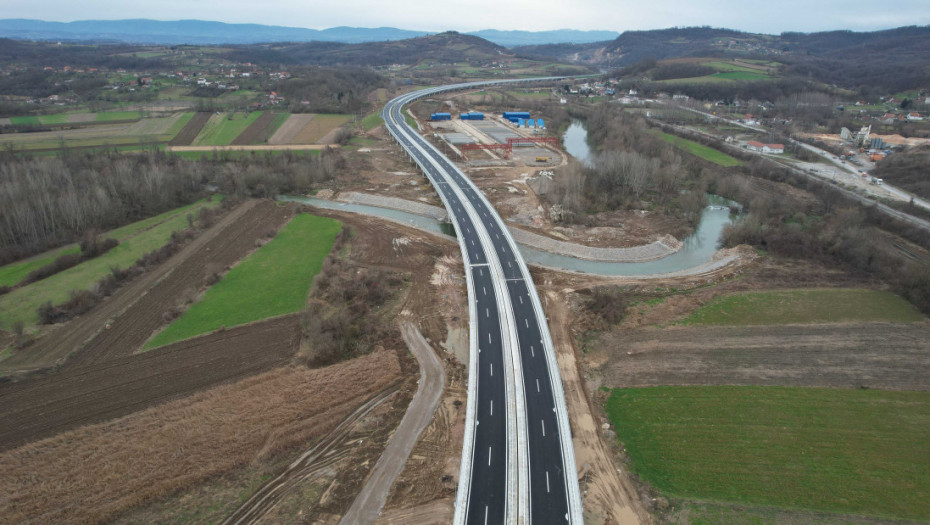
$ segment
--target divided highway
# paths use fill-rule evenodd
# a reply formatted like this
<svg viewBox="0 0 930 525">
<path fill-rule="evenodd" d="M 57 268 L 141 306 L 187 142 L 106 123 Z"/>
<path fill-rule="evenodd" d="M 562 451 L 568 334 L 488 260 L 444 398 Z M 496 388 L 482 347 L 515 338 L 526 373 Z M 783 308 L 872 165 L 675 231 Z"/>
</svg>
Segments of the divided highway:
<svg viewBox="0 0 930 525">
<path fill-rule="evenodd" d="M 401 107 L 412 100 L 444 91 L 466 89 L 484 84 L 550 80 L 553 78 L 459 84 L 426 89 L 398 97 L 388 103 L 381 114 L 389 131 L 432 182 L 444 203 L 455 226 L 464 261 L 469 295 L 470 347 L 468 412 L 455 517 L 455 523 L 582 523 L 582 511 L 568 418 L 554 351 L 545 317 L 528 269 L 501 218 L 476 186 L 448 159 L 406 124 Z"/>
</svg>

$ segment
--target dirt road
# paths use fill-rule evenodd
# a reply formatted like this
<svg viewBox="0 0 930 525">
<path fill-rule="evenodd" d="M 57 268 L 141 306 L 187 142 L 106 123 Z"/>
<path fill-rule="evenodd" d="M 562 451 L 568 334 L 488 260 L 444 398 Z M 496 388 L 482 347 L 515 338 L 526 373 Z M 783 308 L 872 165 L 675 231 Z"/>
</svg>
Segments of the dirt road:
<svg viewBox="0 0 930 525">
<path fill-rule="evenodd" d="M 592 413 L 579 370 L 570 328 L 572 319 L 564 300 L 557 292 L 549 291 L 542 295 L 558 362 L 570 419 L 575 453 L 583 499 L 585 524 L 629 524 L 650 523 L 649 515 L 642 507 L 635 489 L 628 478 L 619 472 L 610 449 L 599 431 L 599 427 Z"/>
<path fill-rule="evenodd" d="M 908 324 L 870 323 L 863 324 L 796 325 L 741 327 L 685 327 L 662 330 L 648 329 L 603 334 L 587 355 L 593 371 L 592 386 L 635 387 L 658 385 L 764 385 L 857 388 L 861 387 L 897 390 L 930 390 L 930 324 Z"/>
<path fill-rule="evenodd" d="M 416 326 L 410 323 L 403 323 L 400 328 L 405 341 L 419 363 L 420 378 L 417 391 L 401 422 L 355 500 L 339 523 L 344 525 L 362 524 L 366 525 L 374 523 L 383 508 L 392 484 L 404 468 L 412 450 L 422 432 L 430 422 L 442 396 L 446 379 L 442 363 Z"/>
<path fill-rule="evenodd" d="M 198 152 L 225 151 L 274 151 L 297 150 L 322 150 L 328 148 L 338 148 L 338 145 L 324 144 L 290 145 L 284 143 L 280 145 L 240 145 L 218 146 L 168 146 L 166 151 L 173 152 Z"/>
</svg>

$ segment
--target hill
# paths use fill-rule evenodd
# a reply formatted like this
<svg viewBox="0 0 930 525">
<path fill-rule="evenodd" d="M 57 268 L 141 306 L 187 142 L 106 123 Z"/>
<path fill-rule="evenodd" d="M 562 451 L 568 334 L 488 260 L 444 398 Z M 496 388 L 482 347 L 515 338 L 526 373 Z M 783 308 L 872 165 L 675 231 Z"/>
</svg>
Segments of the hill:
<svg viewBox="0 0 930 525">
<path fill-rule="evenodd" d="M 144 19 L 110 20 L 88 20 L 65 23 L 22 19 L 1 19 L 0 24 L 0 37 L 31 40 L 118 42 L 140 44 L 248 44 L 278 42 L 327 42 L 356 43 L 394 41 L 429 35 L 434 32 L 407 30 L 389 27 L 370 28 L 336 27 L 321 30 L 256 24 L 231 24 L 219 22 L 195 20 L 163 21 Z M 583 31 L 567 29 L 547 31 L 506 31 L 490 29 L 467 33 L 504 46 L 531 45 L 565 42 L 582 43 L 613 39 L 619 34 L 614 31 Z"/>
<path fill-rule="evenodd" d="M 758 34 L 706 27 L 676 28 L 646 31 L 626 31 L 614 40 L 576 45 L 557 44 L 514 48 L 514 52 L 529 56 L 606 67 L 632 67 L 631 72 L 644 72 L 654 67 L 655 60 L 696 57 L 745 58 L 773 60 L 786 64 L 785 75 L 810 78 L 824 83 L 856 88 L 867 86 L 893 91 L 927 85 L 930 81 L 930 26 L 912 26 L 872 32 L 835 31 L 812 33 L 784 33 L 780 35 Z"/>
<path fill-rule="evenodd" d="M 394 64 L 414 64 L 427 60 L 448 64 L 464 62 L 474 63 L 498 60 L 502 57 L 511 57 L 512 53 L 505 48 L 478 37 L 451 32 L 396 41 L 353 44 L 325 43 L 321 42 L 241 46 L 230 53 L 230 58 L 243 61 L 271 62 L 275 61 L 285 64 L 339 65 L 346 66 L 384 66 Z"/>
</svg>

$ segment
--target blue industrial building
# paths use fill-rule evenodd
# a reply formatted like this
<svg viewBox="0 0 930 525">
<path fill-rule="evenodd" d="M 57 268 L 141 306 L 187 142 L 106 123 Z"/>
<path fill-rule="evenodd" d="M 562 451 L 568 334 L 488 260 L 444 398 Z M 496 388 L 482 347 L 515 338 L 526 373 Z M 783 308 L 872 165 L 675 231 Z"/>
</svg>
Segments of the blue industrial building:
<svg viewBox="0 0 930 525">
<path fill-rule="evenodd" d="M 484 114 L 480 112 L 470 112 L 468 113 L 460 113 L 460 120 L 484 120 Z"/>
<path fill-rule="evenodd" d="M 512 118 L 517 118 L 530 119 L 530 112 L 503 112 L 502 117 L 509 120 L 512 120 Z"/>
<path fill-rule="evenodd" d="M 432 113 L 430 119 L 433 121 L 451 120 L 451 114 L 449 113 Z"/>
</svg>

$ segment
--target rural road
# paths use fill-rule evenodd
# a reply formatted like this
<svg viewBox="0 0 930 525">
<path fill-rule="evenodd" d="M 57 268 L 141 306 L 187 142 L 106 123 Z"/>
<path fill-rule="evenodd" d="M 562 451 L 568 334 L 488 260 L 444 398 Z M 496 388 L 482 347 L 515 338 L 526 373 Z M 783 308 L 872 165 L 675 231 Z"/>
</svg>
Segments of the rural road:
<svg viewBox="0 0 930 525">
<path fill-rule="evenodd" d="M 284 144 L 282 145 L 245 145 L 207 146 L 168 146 L 166 151 L 173 152 L 200 152 L 225 151 L 269 151 L 300 150 L 321 150 L 329 148 L 338 148 L 338 145 L 321 144 L 303 145 L 298 145 Z"/>
<path fill-rule="evenodd" d="M 416 326 L 408 322 L 401 325 L 402 336 L 419 363 L 420 377 L 418 388 L 400 424 L 390 439 L 384 452 L 379 459 L 356 499 L 340 521 L 340 525 L 366 525 L 373 524 L 379 516 L 393 483 L 402 471 L 413 448 L 422 432 L 429 424 L 443 394 L 446 379 L 444 369 L 441 362 Z"/>
</svg>

